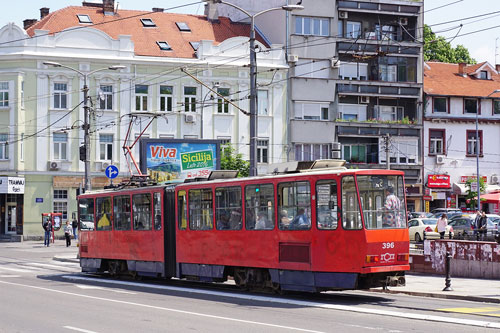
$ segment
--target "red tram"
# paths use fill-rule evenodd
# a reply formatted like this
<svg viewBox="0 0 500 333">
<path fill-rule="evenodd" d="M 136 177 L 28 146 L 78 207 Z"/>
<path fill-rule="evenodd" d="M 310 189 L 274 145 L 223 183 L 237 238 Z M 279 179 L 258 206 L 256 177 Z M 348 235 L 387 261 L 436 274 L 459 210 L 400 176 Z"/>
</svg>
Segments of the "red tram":
<svg viewBox="0 0 500 333">
<path fill-rule="evenodd" d="M 232 277 L 237 285 L 248 288 L 268 288 L 317 292 L 327 290 L 360 289 L 405 283 L 404 273 L 409 269 L 409 238 L 406 223 L 406 210 L 403 172 L 391 170 L 350 170 L 340 167 L 318 169 L 319 162 L 315 167 L 295 173 L 279 174 L 247 178 L 217 179 L 171 185 L 118 188 L 79 195 L 80 247 L 80 264 L 84 272 L 108 272 L 112 274 L 129 273 L 140 276 L 174 277 L 203 281 L 223 282 Z"/>
</svg>

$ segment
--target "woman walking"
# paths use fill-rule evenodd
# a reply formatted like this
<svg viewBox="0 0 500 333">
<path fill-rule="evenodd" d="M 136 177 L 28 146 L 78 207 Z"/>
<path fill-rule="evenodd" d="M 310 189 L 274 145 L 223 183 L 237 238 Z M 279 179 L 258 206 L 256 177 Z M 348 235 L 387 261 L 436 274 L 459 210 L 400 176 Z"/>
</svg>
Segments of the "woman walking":
<svg viewBox="0 0 500 333">
<path fill-rule="evenodd" d="M 447 216 L 446 214 L 442 214 L 440 218 L 437 221 L 437 226 L 438 232 L 440 235 L 440 239 L 444 239 L 445 231 L 446 233 L 446 228 L 448 224 Z"/>
</svg>

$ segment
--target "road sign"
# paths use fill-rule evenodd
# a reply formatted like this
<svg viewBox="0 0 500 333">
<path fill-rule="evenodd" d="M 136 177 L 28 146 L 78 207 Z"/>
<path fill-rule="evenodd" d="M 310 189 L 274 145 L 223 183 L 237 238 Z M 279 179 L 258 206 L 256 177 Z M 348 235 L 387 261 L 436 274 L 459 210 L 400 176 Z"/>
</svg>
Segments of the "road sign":
<svg viewBox="0 0 500 333">
<path fill-rule="evenodd" d="M 113 165 L 109 165 L 105 170 L 105 174 L 107 178 L 112 179 L 116 178 L 118 175 L 119 171 L 117 167 Z"/>
<path fill-rule="evenodd" d="M 423 200 L 428 201 L 432 201 L 433 199 L 433 197 L 429 195 L 430 196 L 424 195 L 423 198 Z"/>
</svg>

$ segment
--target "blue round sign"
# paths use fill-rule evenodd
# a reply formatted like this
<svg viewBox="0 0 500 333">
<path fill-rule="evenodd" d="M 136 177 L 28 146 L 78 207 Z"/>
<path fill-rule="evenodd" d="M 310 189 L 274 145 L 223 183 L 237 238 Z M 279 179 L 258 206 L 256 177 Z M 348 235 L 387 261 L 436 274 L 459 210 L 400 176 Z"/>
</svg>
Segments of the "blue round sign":
<svg viewBox="0 0 500 333">
<path fill-rule="evenodd" d="M 113 165 L 109 165 L 105 170 L 105 174 L 107 178 L 112 179 L 116 178 L 118 175 L 119 171 L 117 167 Z"/>
</svg>

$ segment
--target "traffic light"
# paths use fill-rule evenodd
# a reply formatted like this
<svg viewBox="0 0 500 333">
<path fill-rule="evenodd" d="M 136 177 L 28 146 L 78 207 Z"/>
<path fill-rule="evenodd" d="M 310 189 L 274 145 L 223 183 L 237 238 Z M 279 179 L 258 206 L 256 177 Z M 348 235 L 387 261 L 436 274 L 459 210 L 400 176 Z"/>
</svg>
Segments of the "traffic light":
<svg viewBox="0 0 500 333">
<path fill-rule="evenodd" d="M 79 159 L 82 161 L 86 161 L 86 149 L 85 145 L 83 145 L 79 147 Z"/>
</svg>

